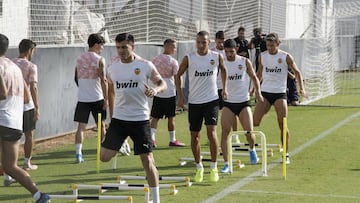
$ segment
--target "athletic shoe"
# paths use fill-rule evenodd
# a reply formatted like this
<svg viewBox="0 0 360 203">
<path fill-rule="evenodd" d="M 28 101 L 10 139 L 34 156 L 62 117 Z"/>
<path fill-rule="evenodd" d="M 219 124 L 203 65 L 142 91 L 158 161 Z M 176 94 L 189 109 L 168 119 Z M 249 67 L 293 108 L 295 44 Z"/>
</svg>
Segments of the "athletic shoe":
<svg viewBox="0 0 360 203">
<path fill-rule="evenodd" d="M 195 182 L 202 182 L 203 180 L 203 176 L 204 170 L 202 167 L 201 169 L 197 169 L 196 172 L 194 179 L 195 179 Z"/>
<path fill-rule="evenodd" d="M 232 140 L 233 138 L 233 143 L 239 143 L 237 144 L 241 143 L 238 135 L 233 135 Z"/>
<path fill-rule="evenodd" d="M 185 144 L 180 142 L 179 140 L 175 140 L 174 142 L 169 142 L 169 146 L 172 147 L 184 147 L 185 145 Z"/>
<path fill-rule="evenodd" d="M 286 163 L 288 166 L 291 162 L 290 161 L 290 157 L 287 153 L 286 158 Z M 283 161 L 280 162 L 283 163 Z"/>
<path fill-rule="evenodd" d="M 210 176 L 210 181 L 213 182 L 218 182 L 219 179 L 218 170 L 216 167 L 215 169 L 211 169 Z"/>
<path fill-rule="evenodd" d="M 30 162 L 28 164 L 24 163 L 23 168 L 25 170 L 37 170 L 38 169 L 38 165 L 35 165 Z"/>
<path fill-rule="evenodd" d="M 83 163 L 84 161 L 84 160 L 81 154 L 76 154 L 76 163 Z"/>
<path fill-rule="evenodd" d="M 251 164 L 255 165 L 256 163 L 257 165 L 258 159 L 256 151 L 252 150 L 253 151 L 249 151 L 250 156 L 250 160 Z"/>
<path fill-rule="evenodd" d="M 41 194 L 40 198 L 35 202 L 38 203 L 49 203 L 50 201 L 50 196 L 48 194 L 42 193 Z"/>
<path fill-rule="evenodd" d="M 228 173 L 229 171 L 229 164 L 225 164 L 222 170 L 221 169 L 221 173 Z"/>
<path fill-rule="evenodd" d="M 17 181 L 15 179 L 11 178 L 9 179 L 7 179 L 3 181 L 3 185 L 6 187 L 10 186 L 12 183 L 16 183 Z"/>
</svg>

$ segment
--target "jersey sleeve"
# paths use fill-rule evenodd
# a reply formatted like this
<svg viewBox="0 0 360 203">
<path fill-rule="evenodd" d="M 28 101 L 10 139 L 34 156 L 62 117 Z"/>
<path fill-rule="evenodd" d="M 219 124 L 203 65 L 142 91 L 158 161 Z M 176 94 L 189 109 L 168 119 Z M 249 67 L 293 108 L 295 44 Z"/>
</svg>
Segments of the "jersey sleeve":
<svg viewBox="0 0 360 203">
<path fill-rule="evenodd" d="M 160 75 L 155 66 L 152 62 L 148 62 L 149 68 L 149 79 L 154 83 L 155 83 L 162 79 L 161 75 Z"/>
</svg>

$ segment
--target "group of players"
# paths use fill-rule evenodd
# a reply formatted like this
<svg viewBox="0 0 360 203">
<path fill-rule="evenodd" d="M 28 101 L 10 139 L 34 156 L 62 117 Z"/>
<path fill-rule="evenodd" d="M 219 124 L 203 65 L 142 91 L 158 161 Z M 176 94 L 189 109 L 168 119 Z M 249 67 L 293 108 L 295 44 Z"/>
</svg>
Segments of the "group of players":
<svg viewBox="0 0 360 203">
<path fill-rule="evenodd" d="M 155 135 L 158 120 L 164 116 L 168 118 L 168 127 L 170 139 L 169 146 L 182 146 L 186 145 L 175 139 L 175 121 L 176 95 L 179 107 L 185 108 L 181 77 L 187 70 L 189 78 L 188 115 L 189 126 L 191 137 L 191 147 L 196 164 L 195 182 L 202 182 L 204 171 L 200 156 L 200 133 L 203 121 L 206 127 L 211 155 L 210 172 L 210 181 L 216 183 L 219 179 L 217 163 L 219 146 L 217 138 L 217 125 L 219 108 L 222 108 L 221 123 L 222 128 L 221 149 L 223 153 L 225 164 L 221 172 L 229 172 L 227 156 L 228 151 L 226 141 L 233 125 L 239 119 L 249 143 L 250 164 L 256 164 L 258 160 L 254 146 L 255 140 L 255 135 L 251 133 L 254 126 L 258 126 L 266 113 L 274 105 L 280 130 L 282 130 L 282 119 L 287 116 L 286 87 L 288 68 L 292 70 L 299 84 L 301 94 L 306 95 L 301 74 L 291 55 L 279 49 L 280 41 L 277 33 L 270 33 L 265 38 L 267 50 L 259 53 L 257 59 L 258 65 L 256 74 L 248 56 L 239 56 L 239 42 L 233 39 L 225 40 L 224 31 L 216 33 L 215 48 L 210 49 L 210 37 L 208 32 L 200 31 L 196 37 L 196 51 L 187 54 L 179 65 L 172 56 L 176 49 L 176 41 L 172 39 L 165 40 L 163 54 L 154 58 L 152 62 L 144 59 L 134 53 L 135 45 L 134 37 L 128 33 L 123 33 L 116 36 L 115 41 L 117 55 L 107 67 L 104 58 L 100 56 L 105 41 L 100 34 L 91 34 L 88 39 L 89 50 L 77 58 L 75 79 L 79 88 L 74 120 L 79 123 L 75 141 L 76 147 L 76 161 L 81 164 L 84 160 L 81 151 L 84 131 L 91 112 L 97 121 L 97 113 L 102 113 L 102 141 L 100 153 L 100 159 L 104 162 L 110 161 L 119 151 L 129 136 L 132 140 L 135 155 L 139 155 L 146 174 L 154 202 L 160 202 L 159 191 L 159 177 L 152 152 L 155 146 Z M 2 162 L 4 170 L 32 193 L 37 202 L 46 202 L 49 196 L 40 192 L 32 182 L 28 174 L 16 166 L 17 157 L 15 149 L 18 144 L 18 137 L 12 138 L 22 129 L 17 122 L 14 126 L 6 124 L 5 119 L 9 119 L 4 114 L 12 108 L 13 100 L 20 104 L 29 97 L 23 89 L 19 88 L 27 84 L 20 79 L 15 67 L 5 57 L 6 50 L 1 50 L 1 90 L 1 96 L 0 137 L 2 141 Z M 13 143 L 14 148 L 12 152 L 14 156 L 11 164 L 7 162 L 9 152 L 4 150 L 6 141 Z M 250 106 L 250 93 L 254 93 L 257 100 L 253 116 Z M 106 111 L 108 107 L 111 121 L 107 131 L 105 127 Z M 148 103 L 148 97 L 154 97 L 150 122 L 150 109 Z M 8 82 L 16 77 L 17 90 L 10 91 L 15 87 Z M 1 43 L 6 44 L 5 36 L 1 35 Z M 289 133 L 287 129 L 287 145 L 289 141 Z M 288 154 L 285 162 L 290 163 Z M 150 79 L 152 85 L 147 84 Z M 16 112 L 18 117 L 21 112 Z"/>
</svg>

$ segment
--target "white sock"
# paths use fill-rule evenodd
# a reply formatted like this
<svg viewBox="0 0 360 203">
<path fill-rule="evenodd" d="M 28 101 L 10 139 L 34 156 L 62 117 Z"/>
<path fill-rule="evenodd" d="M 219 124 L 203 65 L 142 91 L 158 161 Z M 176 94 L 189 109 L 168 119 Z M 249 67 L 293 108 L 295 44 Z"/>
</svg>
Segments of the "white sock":
<svg viewBox="0 0 360 203">
<path fill-rule="evenodd" d="M 227 161 L 223 164 L 225 165 L 229 165 L 229 162 Z"/>
<path fill-rule="evenodd" d="M 37 191 L 33 196 L 33 197 L 35 200 L 35 201 L 39 200 L 41 196 L 41 192 L 39 191 Z"/>
<path fill-rule="evenodd" d="M 202 169 L 203 167 L 203 166 L 202 162 L 198 163 L 196 165 L 197 170 L 198 169 Z"/>
<path fill-rule="evenodd" d="M 155 203 L 160 203 L 160 202 L 159 187 L 150 187 L 151 192 L 153 200 L 152 202 Z"/>
<path fill-rule="evenodd" d="M 233 139 L 239 139 L 239 138 L 238 134 L 234 134 L 233 137 Z"/>
<path fill-rule="evenodd" d="M 76 154 L 78 154 L 82 155 L 82 144 L 76 144 Z"/>
<path fill-rule="evenodd" d="M 176 138 L 175 131 L 169 131 L 170 141 L 171 142 L 175 142 L 176 140 Z"/>
<path fill-rule="evenodd" d="M 28 165 L 29 164 L 32 157 L 26 158 L 25 156 L 24 159 L 24 164 Z"/>
<path fill-rule="evenodd" d="M 155 141 L 156 129 L 157 128 L 151 128 L 151 138 L 154 142 Z"/>
<path fill-rule="evenodd" d="M 210 169 L 216 169 L 217 167 L 217 162 L 210 162 Z"/>
<path fill-rule="evenodd" d="M 256 151 L 255 147 L 253 148 L 249 148 L 249 151 Z"/>
<path fill-rule="evenodd" d="M 14 179 L 9 175 L 5 173 L 3 174 L 4 176 L 4 180 L 9 180 L 9 181 Z"/>
</svg>

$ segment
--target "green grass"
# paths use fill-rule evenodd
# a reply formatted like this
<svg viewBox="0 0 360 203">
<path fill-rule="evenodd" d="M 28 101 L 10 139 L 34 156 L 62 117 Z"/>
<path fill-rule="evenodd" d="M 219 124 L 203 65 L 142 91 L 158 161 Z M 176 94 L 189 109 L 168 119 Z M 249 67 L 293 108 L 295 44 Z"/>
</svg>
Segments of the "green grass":
<svg viewBox="0 0 360 203">
<path fill-rule="evenodd" d="M 291 158 L 292 163 L 288 166 L 287 180 L 282 179 L 282 168 L 280 164 L 268 171 L 268 177 L 258 177 L 247 185 L 223 198 L 219 202 L 352 202 L 360 202 L 360 196 L 358 192 L 360 185 L 359 179 L 360 167 L 360 152 L 357 145 L 360 141 L 357 131 L 360 118 L 355 118 L 313 145 L 309 146 Z M 117 162 L 118 167 L 114 172 L 111 168 L 111 163 L 102 163 L 100 175 L 95 173 L 96 136 L 94 131 L 94 136 L 85 141 L 83 152 L 86 160 L 84 164 L 74 164 L 74 146 L 70 145 L 57 148 L 48 152 L 34 155 L 34 162 L 39 165 L 39 170 L 29 172 L 42 191 L 54 194 L 71 194 L 71 185 L 75 183 L 89 184 L 116 183 L 117 175 L 144 175 L 139 157 L 132 155 L 128 157 L 119 156 Z M 332 127 L 350 115 L 360 110 L 356 108 L 290 107 L 289 112 L 288 125 L 292 136 L 291 140 L 290 151 L 295 149 L 321 133 Z M 247 157 L 243 157 L 241 161 L 247 165 L 244 169 L 236 169 L 232 175 L 222 175 L 218 183 L 209 183 L 209 163 L 205 162 L 205 174 L 203 183 L 197 183 L 188 189 L 181 183 L 176 183 L 179 193 L 174 196 L 169 195 L 169 189 L 161 189 L 161 202 L 200 202 L 216 194 L 236 182 L 241 180 L 252 173 L 261 169 L 261 165 L 250 165 Z M 161 120 L 158 127 L 157 138 L 158 148 L 153 152 L 160 175 L 167 176 L 192 176 L 195 168 L 193 162 L 183 166 L 178 166 L 178 157 L 193 157 L 189 146 L 182 148 L 168 148 L 168 137 L 165 121 Z M 28 192 L 17 183 L 9 187 L 0 187 L 0 202 L 33 202 Z M 264 132 L 267 136 L 268 143 L 279 143 L 280 132 L 275 121 L 275 113 L 273 108 L 266 117 L 261 126 L 255 129 Z M 177 138 L 189 145 L 190 138 L 187 121 L 187 114 L 185 113 L 177 116 L 176 125 Z M 133 192 L 108 191 L 105 195 L 133 195 L 135 202 L 143 202 L 144 198 L 143 192 L 139 191 Z M 204 127 L 202 133 L 202 151 L 209 151 L 206 142 Z M 270 165 L 280 158 L 281 154 L 275 150 L 275 155 L 268 160 Z M 98 191 L 81 190 L 79 194 L 96 194 Z M 68 200 L 54 200 L 51 202 L 73 202 Z M 131 183 L 146 183 L 143 181 L 127 181 Z M 221 132 L 220 127 L 218 127 L 218 136 Z M 170 180 L 163 183 L 174 183 Z M 241 137 L 241 141 L 245 141 L 245 137 Z M 223 163 L 218 163 L 220 169 Z M 100 202 L 112 202 L 110 201 L 96 201 Z"/>
</svg>

